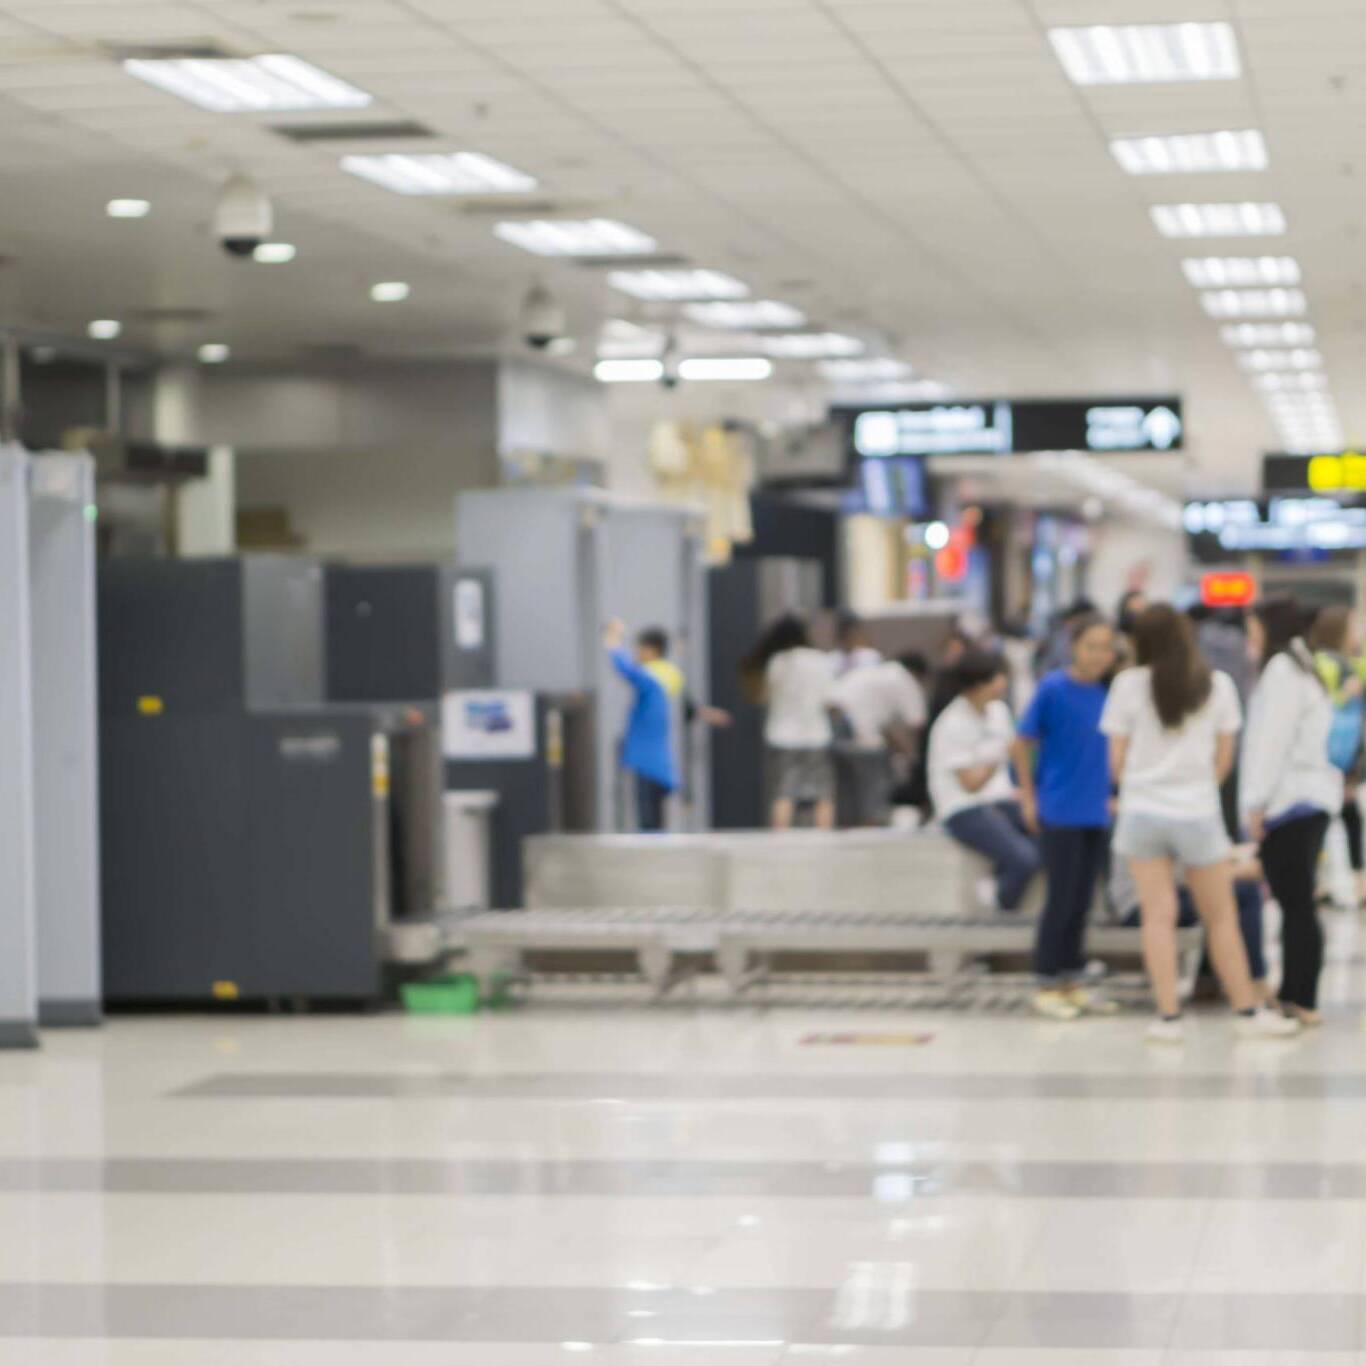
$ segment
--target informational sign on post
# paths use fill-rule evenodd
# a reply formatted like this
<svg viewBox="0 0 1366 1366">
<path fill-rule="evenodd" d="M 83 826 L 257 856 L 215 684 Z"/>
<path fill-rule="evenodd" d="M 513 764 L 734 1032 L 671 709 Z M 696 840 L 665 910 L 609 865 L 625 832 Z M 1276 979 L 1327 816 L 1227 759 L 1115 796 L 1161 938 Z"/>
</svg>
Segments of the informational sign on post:
<svg viewBox="0 0 1366 1366">
<path fill-rule="evenodd" d="M 447 758 L 465 760 L 532 759 L 537 752 L 534 695 L 529 691 L 483 691 L 461 690 L 445 693 L 442 705 L 443 752 Z"/>
<path fill-rule="evenodd" d="M 483 582 L 474 578 L 462 578 L 456 581 L 454 592 L 454 621 L 456 644 L 459 649 L 467 651 L 483 649 L 485 638 L 485 596 Z"/>
</svg>

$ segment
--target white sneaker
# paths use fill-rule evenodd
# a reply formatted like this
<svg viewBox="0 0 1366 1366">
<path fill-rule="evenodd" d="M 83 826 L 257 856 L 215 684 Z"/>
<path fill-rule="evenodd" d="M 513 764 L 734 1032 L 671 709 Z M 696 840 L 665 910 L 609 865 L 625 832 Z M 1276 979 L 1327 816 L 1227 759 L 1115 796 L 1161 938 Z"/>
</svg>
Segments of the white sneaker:
<svg viewBox="0 0 1366 1366">
<path fill-rule="evenodd" d="M 1303 1030 L 1300 1021 L 1263 1007 L 1258 1009 L 1251 1015 L 1240 1015 L 1236 1017 L 1235 1029 L 1239 1038 L 1252 1039 L 1285 1039 L 1295 1037 Z"/>
<path fill-rule="evenodd" d="M 995 879 L 991 877 L 985 877 L 978 880 L 974 887 L 975 899 L 979 909 L 988 914 L 996 914 L 999 909 Z"/>
<path fill-rule="evenodd" d="M 1053 1020 L 1070 1022 L 1079 1019 L 1083 1013 L 1078 1003 L 1074 1001 L 1069 993 L 1058 989 L 1045 989 L 1038 992 L 1033 999 L 1032 1006 L 1035 1013 Z"/>
<path fill-rule="evenodd" d="M 1149 1043 L 1167 1045 L 1182 1045 L 1185 1041 L 1184 1021 L 1179 1018 L 1170 1020 L 1159 1017 L 1148 1025 L 1146 1032 L 1146 1038 Z"/>
</svg>

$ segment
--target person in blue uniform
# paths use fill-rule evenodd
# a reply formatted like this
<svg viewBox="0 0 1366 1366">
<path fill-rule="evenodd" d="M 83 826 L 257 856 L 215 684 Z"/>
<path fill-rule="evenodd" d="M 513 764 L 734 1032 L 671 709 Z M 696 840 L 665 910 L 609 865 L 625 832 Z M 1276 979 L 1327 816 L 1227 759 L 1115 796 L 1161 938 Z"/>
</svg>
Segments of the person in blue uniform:
<svg viewBox="0 0 1366 1366">
<path fill-rule="evenodd" d="M 1107 741 L 1098 727 L 1106 700 L 1105 680 L 1115 660 L 1114 631 L 1104 619 L 1093 613 L 1072 618 L 1070 664 L 1045 675 L 1019 727 L 1014 758 L 1026 825 L 1038 836 L 1047 878 L 1047 898 L 1037 931 L 1035 965 L 1040 987 L 1033 1006 L 1048 1018 L 1070 1020 L 1102 1006 L 1102 1000 L 1082 988 L 1085 930 L 1096 888 L 1107 857 L 1110 786 Z"/>
<path fill-rule="evenodd" d="M 634 776 L 638 831 L 655 833 L 665 829 L 669 797 L 680 788 L 674 730 L 676 712 L 680 711 L 690 720 L 695 714 L 712 726 L 729 724 L 727 713 L 711 707 L 695 708 L 686 695 L 686 676 L 668 657 L 669 637 L 663 629 L 654 626 L 638 632 L 632 651 L 625 647 L 627 632 L 624 622 L 613 620 L 604 631 L 604 642 L 617 673 L 633 688 L 634 698 L 621 751 L 621 765 Z"/>
</svg>

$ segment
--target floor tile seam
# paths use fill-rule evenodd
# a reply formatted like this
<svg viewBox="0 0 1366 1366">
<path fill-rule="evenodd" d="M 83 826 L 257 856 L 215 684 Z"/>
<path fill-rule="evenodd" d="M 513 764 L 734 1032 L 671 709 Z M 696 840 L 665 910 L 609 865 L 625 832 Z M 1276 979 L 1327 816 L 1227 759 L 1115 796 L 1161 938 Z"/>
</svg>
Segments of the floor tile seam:
<svg viewBox="0 0 1366 1366">
<path fill-rule="evenodd" d="M 1194 1285 L 1204 1248 L 1215 1216 L 1216 1202 L 1207 1199 L 1200 1223 L 1200 1231 L 1195 1241 L 1195 1250 L 1190 1260 L 1179 1297 L 1177 1311 L 1172 1320 L 1162 1351 L 1164 1360 L 1177 1350 L 1176 1343 L 1186 1303 L 1195 1292 Z"/>
</svg>

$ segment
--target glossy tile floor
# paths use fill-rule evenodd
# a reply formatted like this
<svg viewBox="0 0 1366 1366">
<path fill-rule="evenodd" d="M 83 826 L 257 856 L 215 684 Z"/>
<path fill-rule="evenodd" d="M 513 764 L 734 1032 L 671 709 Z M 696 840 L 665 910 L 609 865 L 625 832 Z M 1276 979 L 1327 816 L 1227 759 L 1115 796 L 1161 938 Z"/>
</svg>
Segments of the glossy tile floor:
<svg viewBox="0 0 1366 1366">
<path fill-rule="evenodd" d="M 475 1019 L 122 1017 L 98 1033 L 51 1034 L 42 1053 L 0 1055 L 0 1363 L 30 1366 L 547 1366 L 578 1358 L 608 1366 L 821 1366 L 1084 1366 L 1366 1366 L 1366 936 L 1355 918 L 1335 917 L 1327 1027 L 1293 1044 L 1236 1044 L 1224 1015 L 1199 1016 L 1183 1051 L 1145 1049 L 1140 1016 L 1057 1026 L 1016 1015 L 535 1005 Z M 885 1036 L 861 1043 L 828 1041 L 841 1033 Z"/>
</svg>

